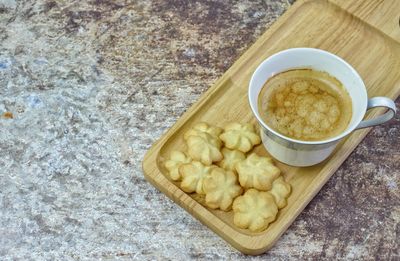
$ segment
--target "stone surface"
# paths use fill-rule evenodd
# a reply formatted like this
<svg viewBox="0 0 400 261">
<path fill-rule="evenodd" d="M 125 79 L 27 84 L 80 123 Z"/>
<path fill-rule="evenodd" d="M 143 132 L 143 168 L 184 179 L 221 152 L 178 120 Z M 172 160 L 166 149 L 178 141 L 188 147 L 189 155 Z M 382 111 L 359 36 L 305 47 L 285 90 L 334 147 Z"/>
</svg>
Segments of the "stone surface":
<svg viewBox="0 0 400 261">
<path fill-rule="evenodd" d="M 282 260 L 305 259 L 365 259 L 400 260 L 400 200 L 400 120 L 399 116 L 389 124 L 375 128 L 355 151 L 271 250 L 261 257 L 249 258 L 239 253 L 144 180 L 141 164 L 144 153 L 179 117 L 257 38 L 291 4 L 285 0 L 271 1 L 209 1 L 159 0 L 147 1 L 95 0 L 91 1 L 1 0 L 0 6 L 0 116 L 0 181 L 0 260 L 43 259 L 47 260 L 140 259 L 176 260 L 201 259 L 277 259 Z"/>
</svg>

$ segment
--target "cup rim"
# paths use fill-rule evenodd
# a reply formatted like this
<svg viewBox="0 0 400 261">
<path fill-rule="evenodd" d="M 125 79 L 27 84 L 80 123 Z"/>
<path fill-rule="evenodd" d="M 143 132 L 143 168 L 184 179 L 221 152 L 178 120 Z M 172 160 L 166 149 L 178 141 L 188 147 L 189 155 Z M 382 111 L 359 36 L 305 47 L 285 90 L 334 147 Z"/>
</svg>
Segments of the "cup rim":
<svg viewBox="0 0 400 261">
<path fill-rule="evenodd" d="M 362 85 L 364 91 L 366 94 L 366 88 L 364 83 L 361 77 L 355 69 L 348 63 L 340 57 L 334 54 L 327 51 L 321 49 L 304 47 L 298 48 L 291 48 L 280 51 L 270 56 L 261 62 L 253 73 L 249 83 L 248 94 L 248 99 L 251 109 L 257 120 L 261 126 L 280 138 L 294 143 L 306 145 L 318 145 L 330 143 L 337 141 L 341 139 L 349 134 L 357 128 L 358 124 L 363 120 L 364 115 L 358 115 L 354 124 L 348 128 L 343 132 L 341 134 L 325 140 L 317 141 L 306 141 L 294 139 L 281 134 L 269 127 L 261 118 L 259 114 L 257 109 L 257 105 L 253 104 L 251 100 L 250 93 L 255 80 L 255 76 L 260 73 L 261 67 L 270 60 L 276 57 L 285 53 L 295 52 L 302 51 L 310 52 L 314 52 L 322 54 L 327 55 L 341 62 Z M 365 110 L 367 105 L 367 100 L 365 103 Z M 271 78 L 271 75 L 264 83 Z"/>
</svg>

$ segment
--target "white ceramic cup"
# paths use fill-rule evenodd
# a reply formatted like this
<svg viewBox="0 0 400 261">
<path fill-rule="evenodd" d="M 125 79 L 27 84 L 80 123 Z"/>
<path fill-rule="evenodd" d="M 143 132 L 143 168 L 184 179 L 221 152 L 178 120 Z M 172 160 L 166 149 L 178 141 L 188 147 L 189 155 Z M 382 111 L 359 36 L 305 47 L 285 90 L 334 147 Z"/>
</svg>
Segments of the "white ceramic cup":
<svg viewBox="0 0 400 261">
<path fill-rule="evenodd" d="M 394 117 L 396 110 L 395 104 L 391 99 L 384 97 L 376 97 L 368 99 L 366 88 L 361 78 L 354 68 L 341 58 L 331 53 L 319 49 L 307 48 L 294 48 L 282 51 L 271 56 L 262 62 L 253 74 L 249 85 L 248 96 L 251 108 L 261 127 L 261 134 L 263 144 L 269 153 L 278 160 L 286 164 L 294 166 L 310 166 L 319 163 L 327 158 L 332 152 L 339 141 L 353 131 L 357 129 L 369 127 L 384 123 Z M 258 97 L 262 88 L 267 80 L 278 73 L 296 68 L 309 68 L 326 72 L 339 80 L 347 90 L 352 100 L 352 109 L 353 113 L 351 121 L 346 130 L 339 135 L 322 141 L 303 141 L 290 138 L 283 135 L 275 131 L 264 123 L 258 111 Z M 373 119 L 362 121 L 367 110 L 376 107 L 387 107 L 389 110 L 384 114 Z"/>
</svg>

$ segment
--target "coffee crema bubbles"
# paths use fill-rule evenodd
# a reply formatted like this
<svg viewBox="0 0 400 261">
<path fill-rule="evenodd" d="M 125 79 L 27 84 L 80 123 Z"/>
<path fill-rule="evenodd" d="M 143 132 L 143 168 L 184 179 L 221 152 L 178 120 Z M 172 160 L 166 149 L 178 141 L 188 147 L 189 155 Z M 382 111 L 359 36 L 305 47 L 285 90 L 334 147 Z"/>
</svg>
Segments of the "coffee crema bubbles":
<svg viewBox="0 0 400 261">
<path fill-rule="evenodd" d="M 350 123 L 352 116 L 352 102 L 349 94 L 340 81 L 327 73 L 310 69 L 294 69 L 277 74 L 269 79 L 264 85 L 258 97 L 258 103 L 259 113 L 263 121 L 270 127 L 276 131 L 288 137 L 299 140 L 310 141 L 319 141 L 335 137 L 344 131 Z"/>
</svg>

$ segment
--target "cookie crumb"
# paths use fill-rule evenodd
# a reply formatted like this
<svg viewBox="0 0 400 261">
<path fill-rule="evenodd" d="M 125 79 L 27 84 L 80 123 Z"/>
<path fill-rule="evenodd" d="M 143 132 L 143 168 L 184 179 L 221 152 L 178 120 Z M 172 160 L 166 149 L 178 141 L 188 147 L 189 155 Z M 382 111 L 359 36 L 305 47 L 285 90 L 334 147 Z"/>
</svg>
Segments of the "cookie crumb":
<svg viewBox="0 0 400 261">
<path fill-rule="evenodd" d="M 11 112 L 4 112 L 2 116 L 4 118 L 9 119 L 13 119 L 14 117 L 13 113 Z"/>
</svg>

